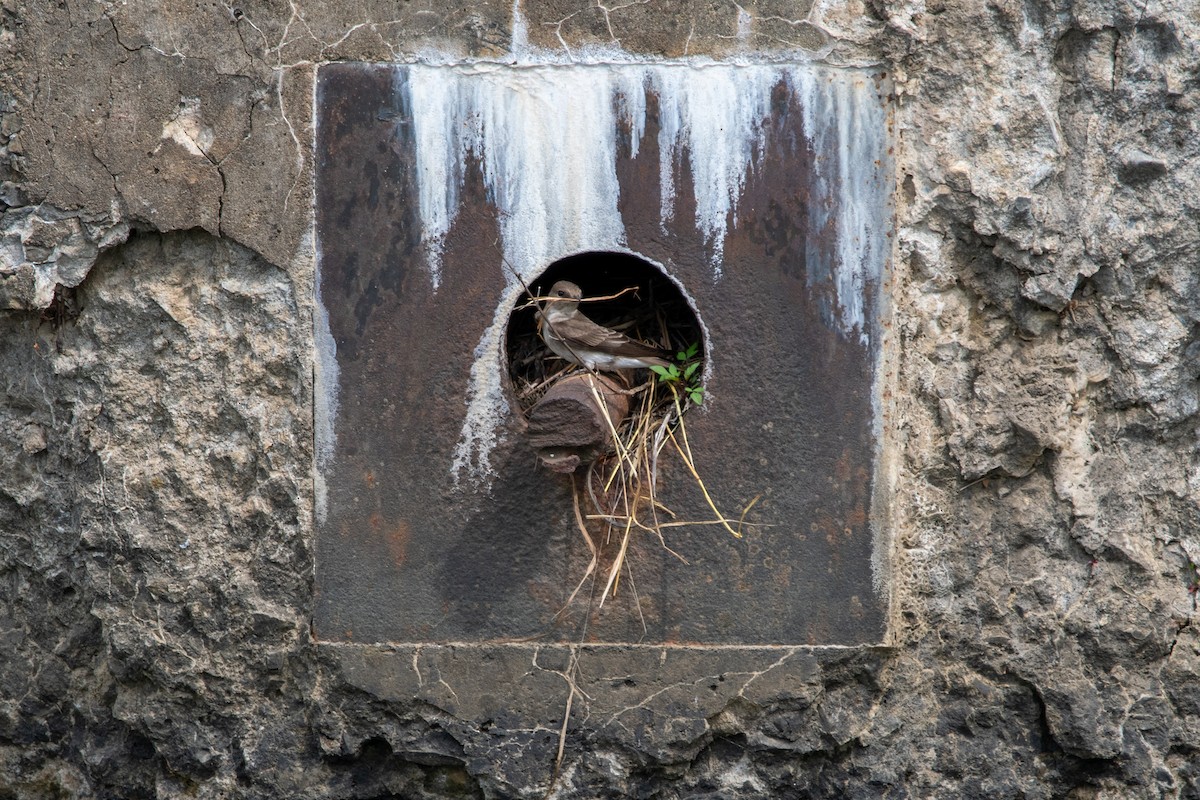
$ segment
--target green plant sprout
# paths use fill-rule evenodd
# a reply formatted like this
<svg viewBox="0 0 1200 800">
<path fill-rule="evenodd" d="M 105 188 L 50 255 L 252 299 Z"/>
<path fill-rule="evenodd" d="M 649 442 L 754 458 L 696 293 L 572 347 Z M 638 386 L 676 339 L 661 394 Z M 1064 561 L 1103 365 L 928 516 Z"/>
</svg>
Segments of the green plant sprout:
<svg viewBox="0 0 1200 800">
<path fill-rule="evenodd" d="M 704 389 L 700 382 L 699 368 L 702 360 L 696 357 L 699 350 L 699 341 L 675 353 L 675 359 L 678 363 L 665 366 L 651 366 L 650 368 L 674 393 L 679 387 L 692 403 L 698 406 L 703 403 Z"/>
</svg>

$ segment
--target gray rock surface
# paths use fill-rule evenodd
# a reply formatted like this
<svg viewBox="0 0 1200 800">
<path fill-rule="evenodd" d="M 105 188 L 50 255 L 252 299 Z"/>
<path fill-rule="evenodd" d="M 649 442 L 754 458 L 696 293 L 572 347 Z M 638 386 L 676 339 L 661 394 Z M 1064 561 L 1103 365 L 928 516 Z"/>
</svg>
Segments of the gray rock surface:
<svg viewBox="0 0 1200 800">
<path fill-rule="evenodd" d="M 1200 797 L 1200 626 L 1196 626 L 1200 524 L 1197 408 L 1200 370 L 1200 21 L 1191 0 L 1046 2 L 684 3 L 580 4 L 541 0 L 522 4 L 527 43 L 568 53 L 612 46 L 647 56 L 816 57 L 832 63 L 877 63 L 895 78 L 898 187 L 895 278 L 897 490 L 893 512 L 896 618 L 890 647 L 838 652 L 768 651 L 746 663 L 688 650 L 584 649 L 556 794 L 562 797 Z M 312 643 L 311 103 L 313 66 L 329 60 L 504 56 L 514 28 L 509 2 L 437 3 L 45 4 L 7 0 L 0 27 L 0 376 L 0 797 L 542 797 L 550 783 L 573 651 L 532 647 L 337 648 Z"/>
</svg>

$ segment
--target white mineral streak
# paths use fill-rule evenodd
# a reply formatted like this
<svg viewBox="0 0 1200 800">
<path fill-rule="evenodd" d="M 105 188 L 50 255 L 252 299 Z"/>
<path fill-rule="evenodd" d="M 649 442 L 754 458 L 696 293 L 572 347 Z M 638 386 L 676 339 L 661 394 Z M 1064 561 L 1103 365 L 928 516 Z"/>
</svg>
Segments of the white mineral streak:
<svg viewBox="0 0 1200 800">
<path fill-rule="evenodd" d="M 835 287 L 836 312 L 831 312 L 829 322 L 838 324 L 848 335 L 855 331 L 863 344 L 867 343 L 864 287 L 880 277 L 889 253 L 888 220 L 889 189 L 885 109 L 875 98 L 875 89 L 864 73 L 857 72 L 793 69 L 788 76 L 794 94 L 800 98 L 805 135 L 817 160 L 812 197 L 808 207 L 811 237 L 833 223 L 836 243 L 831 254 L 811 247 L 806 272 L 810 285 L 830 279 Z"/>
<path fill-rule="evenodd" d="M 314 441 L 316 468 L 313 472 L 314 482 L 314 511 L 318 523 L 325 523 L 328 507 L 328 487 L 325 477 L 328 466 L 333 459 L 336 441 L 339 400 L 339 370 L 336 341 L 333 335 L 327 308 L 323 301 L 320 244 L 314 224 L 306 233 L 296 257 L 298 267 L 307 259 L 314 271 Z M 315 130 L 318 123 L 317 83 L 313 80 L 310 106 L 313 114 L 312 125 Z M 312 211 L 312 220 L 316 219 L 315 205 Z M 315 192 L 310 200 L 315 204 Z"/>
<path fill-rule="evenodd" d="M 476 348 L 468 386 L 467 413 L 451 469 L 456 476 L 484 477 L 489 471 L 488 456 L 495 445 L 499 423 L 507 407 L 500 385 L 501 340 L 509 313 L 521 291 L 551 262 L 575 251 L 622 249 L 625 232 L 618 208 L 619 188 L 616 173 L 617 106 L 644 115 L 644 93 L 639 72 L 600 68 L 545 68 L 524 69 L 480 64 L 454 67 L 408 66 L 408 88 L 415 145 L 420 209 L 434 288 L 440 281 L 440 245 L 458 210 L 458 192 L 468 156 L 479 160 L 486 186 L 498 209 L 506 286 L 491 323 Z M 631 99 L 625 103 L 615 102 L 624 95 Z"/>
<path fill-rule="evenodd" d="M 886 258 L 886 189 L 878 161 L 886 150 L 884 113 L 864 73 L 821 69 L 810 66 L 694 63 L 535 65 L 410 65 L 398 85 L 411 112 L 420 212 L 432 286 L 440 287 L 443 241 L 459 211 L 459 194 L 468 160 L 476 160 L 499 214 L 506 286 L 493 318 L 475 350 L 467 398 L 467 412 L 451 468 L 455 478 L 485 479 L 491 471 L 489 460 L 507 405 L 500 385 L 501 342 L 508 315 L 524 286 L 555 260 L 586 250 L 626 250 L 616 166 L 618 131 L 622 123 L 632 131 L 632 155 L 637 158 L 646 123 L 648 94 L 658 98 L 662 225 L 672 219 L 676 204 L 675 170 L 688 166 L 694 188 L 696 223 L 710 249 L 714 281 L 722 277 L 724 241 L 750 171 L 760 165 L 773 90 L 783 81 L 800 101 L 805 134 L 816 157 L 817 182 L 810 205 L 811 236 L 835 225 L 835 253 L 816 256 L 808 266 L 810 283 L 834 285 L 829 322 L 866 342 L 863 288 L 880 274 Z"/>
<path fill-rule="evenodd" d="M 322 300 L 318 275 L 315 302 L 315 353 L 314 364 L 318 389 L 315 393 L 314 433 L 317 468 L 314 474 L 316 495 L 315 511 L 319 523 L 324 521 L 327 508 L 327 488 L 324 481 L 325 470 L 333 456 L 336 439 L 335 423 L 338 410 L 338 365 L 336 355 L 336 342 L 332 334 L 327 311 Z"/>
<path fill-rule="evenodd" d="M 748 43 L 752 33 L 753 19 L 749 12 L 739 6 L 738 9 L 737 20 L 736 37 L 740 42 L 744 44 Z"/>
<path fill-rule="evenodd" d="M 736 208 L 750 167 L 760 160 L 763 145 L 762 126 L 769 116 L 771 91 L 782 77 L 779 66 L 735 65 L 707 65 L 702 67 L 672 66 L 645 67 L 649 88 L 659 97 L 659 131 L 661 211 L 663 225 L 672 218 L 676 199 L 674 177 L 686 149 L 694 186 L 697 228 L 703 232 L 710 248 L 715 280 L 721 277 L 724 243 L 729 219 Z"/>
<path fill-rule="evenodd" d="M 510 46 L 510 51 L 514 60 L 518 62 L 525 62 L 529 56 L 528 31 L 527 24 L 521 5 L 521 0 L 513 0 L 511 8 L 512 18 L 512 32 Z"/>
</svg>

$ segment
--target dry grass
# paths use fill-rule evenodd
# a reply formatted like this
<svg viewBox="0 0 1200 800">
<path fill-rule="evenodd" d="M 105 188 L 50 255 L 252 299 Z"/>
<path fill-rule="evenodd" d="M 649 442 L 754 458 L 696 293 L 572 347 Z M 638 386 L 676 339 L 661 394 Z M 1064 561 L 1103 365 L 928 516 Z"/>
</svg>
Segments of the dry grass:
<svg viewBox="0 0 1200 800">
<path fill-rule="evenodd" d="M 596 406 L 603 413 L 612 445 L 610 452 L 591 463 L 582 476 L 571 475 L 574 522 L 591 555 L 586 569 L 555 618 L 566 612 L 592 578 L 588 607 L 564 677 L 569 686 L 552 774 L 545 796 L 552 794 L 561 770 L 570 717 L 576 696 L 582 694 L 577 686 L 579 647 L 586 640 L 590 608 L 601 609 L 626 583 L 644 632 L 646 628 L 629 557 L 634 535 L 653 535 L 664 550 L 686 565 L 687 560 L 668 545 L 668 532 L 683 526 L 719 526 L 725 533 L 741 539 L 744 526 L 754 525 L 745 518 L 760 497 L 747 503 L 736 520 L 724 515 L 705 484 L 689 441 L 685 417 L 694 404 L 682 384 L 663 381 L 651 374 L 642 384 L 625 389 L 631 400 L 630 413 L 620 422 L 611 419 L 599 380 L 589 375 L 588 384 Z M 557 381 L 582 371 L 554 360 L 535 336 L 510 343 L 510 373 L 517 401 L 527 413 Z M 676 456 L 703 496 L 708 515 L 697 518 L 683 518 L 659 499 L 660 466 Z M 649 338 L 675 351 L 687 346 L 689 333 L 673 328 L 659 310 L 625 325 L 604 321 L 609 327 L 627 329 L 638 339 L 638 327 L 658 328 L 659 336 Z M 602 552 L 616 550 L 599 585 Z M 550 299 L 532 296 L 530 304 Z"/>
<path fill-rule="evenodd" d="M 703 481 L 688 439 L 685 414 L 692 405 L 690 401 L 680 399 L 680 392 L 674 385 L 651 378 L 637 389 L 638 401 L 634 410 L 618 428 L 609 417 L 598 386 L 593 382 L 591 387 L 597 406 L 604 412 L 613 444 L 612 452 L 590 464 L 582 483 L 573 480 L 575 520 L 592 556 L 583 576 L 567 602 L 568 608 L 599 563 L 599 551 L 588 525 L 589 521 L 601 527 L 604 544 L 617 543 L 617 552 L 610 565 L 598 600 L 599 608 L 619 589 L 623 568 L 633 589 L 632 572 L 626 569 L 630 543 L 636 533 L 646 533 L 655 536 L 662 548 L 685 564 L 686 559 L 670 547 L 664 532 L 677 527 L 717 525 L 734 537 L 741 538 L 746 515 L 759 498 L 746 505 L 738 519 L 734 520 L 722 513 Z M 712 516 L 698 519 L 683 519 L 659 499 L 659 468 L 665 455 L 677 455 L 699 489 Z M 590 507 L 591 513 L 581 513 L 584 506 Z"/>
<path fill-rule="evenodd" d="M 616 543 L 616 552 L 608 568 L 597 602 L 600 609 L 620 589 L 623 573 L 635 592 L 627 559 L 632 538 L 639 533 L 652 534 L 666 551 L 686 564 L 686 560 L 669 546 L 666 534 L 670 529 L 687 526 L 719 526 L 730 535 L 741 538 L 747 514 L 759 498 L 750 501 L 735 520 L 723 513 L 705 484 L 689 441 L 685 416 L 694 405 L 682 383 L 663 381 L 651 374 L 644 383 L 625 389 L 631 398 L 631 411 L 622 422 L 611 419 L 598 381 L 588 381 L 597 407 L 604 415 L 612 445 L 611 452 L 591 463 L 582 479 L 573 478 L 574 512 L 576 525 L 590 552 L 590 562 L 559 615 L 568 609 L 601 563 L 601 552 Z M 522 339 L 510 343 L 510 374 L 518 403 L 527 413 L 557 381 L 583 371 L 549 355 L 542 341 L 532 332 Z M 707 516 L 683 519 L 659 500 L 660 463 L 676 456 L 703 496 Z M 603 320 L 603 324 L 645 341 L 654 341 L 675 352 L 686 348 L 694 332 L 671 322 L 661 308 L 643 308 L 633 320 Z M 558 298 L 531 295 L 518 310 L 533 309 Z M 583 302 L 609 301 L 637 290 L 633 286 L 609 295 L 585 298 Z"/>
</svg>

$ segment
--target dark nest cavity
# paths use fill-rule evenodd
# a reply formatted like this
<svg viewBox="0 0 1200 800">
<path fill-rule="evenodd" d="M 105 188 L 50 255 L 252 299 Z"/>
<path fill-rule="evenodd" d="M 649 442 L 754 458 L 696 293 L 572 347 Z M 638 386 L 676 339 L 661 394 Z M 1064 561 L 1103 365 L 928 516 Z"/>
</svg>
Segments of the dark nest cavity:
<svg viewBox="0 0 1200 800">
<path fill-rule="evenodd" d="M 556 261 L 527 287 L 537 296 L 545 296 L 557 280 L 569 280 L 580 286 L 586 301 L 579 306 L 582 312 L 596 322 L 644 342 L 679 352 L 698 342 L 699 355 L 706 353 L 703 331 L 695 312 L 677 285 L 655 266 L 633 255 L 610 252 L 589 252 Z M 555 380 L 579 369 L 552 354 L 538 336 L 534 306 L 528 291 L 522 295 L 510 317 L 506 331 L 505 350 L 512 396 L 525 416 Z M 586 302 L 588 297 L 605 297 L 620 294 L 613 300 Z M 649 373 L 638 371 L 637 378 L 650 377 Z"/>
</svg>

